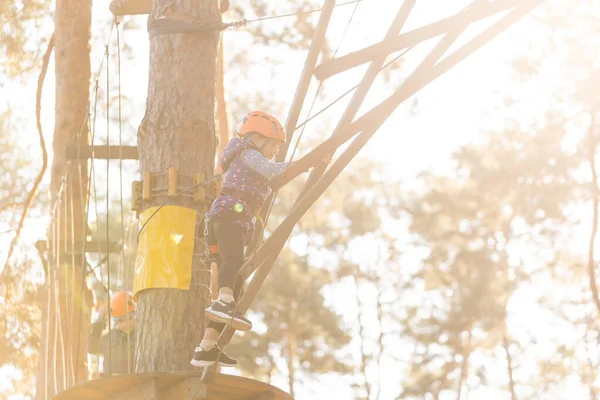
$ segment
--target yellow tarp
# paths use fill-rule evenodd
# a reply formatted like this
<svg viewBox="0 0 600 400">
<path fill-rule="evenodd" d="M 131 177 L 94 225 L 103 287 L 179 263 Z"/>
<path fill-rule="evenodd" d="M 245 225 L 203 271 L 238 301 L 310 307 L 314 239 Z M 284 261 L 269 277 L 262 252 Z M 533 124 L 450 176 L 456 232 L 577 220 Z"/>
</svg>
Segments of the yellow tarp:
<svg viewBox="0 0 600 400">
<path fill-rule="evenodd" d="M 135 265 L 134 288 L 134 297 L 139 291 L 150 288 L 172 288 L 190 290 L 192 261 L 194 246 L 194 241 L 197 211 L 189 208 L 177 206 L 164 206 L 154 215 L 144 227 L 140 235 Z M 157 207 L 146 209 L 140 216 L 140 224 L 143 226 L 150 216 L 156 211 Z"/>
</svg>

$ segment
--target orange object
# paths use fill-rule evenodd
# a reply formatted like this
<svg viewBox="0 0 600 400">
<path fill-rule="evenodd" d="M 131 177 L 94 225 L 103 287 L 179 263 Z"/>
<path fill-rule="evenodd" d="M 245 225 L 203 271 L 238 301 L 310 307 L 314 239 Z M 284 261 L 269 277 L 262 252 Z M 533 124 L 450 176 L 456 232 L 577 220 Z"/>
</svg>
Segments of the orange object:
<svg viewBox="0 0 600 400">
<path fill-rule="evenodd" d="M 277 140 L 283 143 L 286 143 L 286 137 L 282 124 L 274 117 L 261 111 L 251 111 L 244 119 L 238 133 L 242 137 L 251 133 L 257 133 L 265 137 Z"/>
<path fill-rule="evenodd" d="M 127 314 L 135 310 L 136 306 L 130 293 L 125 291 L 121 291 L 116 293 L 112 296 L 110 301 L 111 313 L 111 317 L 119 317 Z"/>
</svg>

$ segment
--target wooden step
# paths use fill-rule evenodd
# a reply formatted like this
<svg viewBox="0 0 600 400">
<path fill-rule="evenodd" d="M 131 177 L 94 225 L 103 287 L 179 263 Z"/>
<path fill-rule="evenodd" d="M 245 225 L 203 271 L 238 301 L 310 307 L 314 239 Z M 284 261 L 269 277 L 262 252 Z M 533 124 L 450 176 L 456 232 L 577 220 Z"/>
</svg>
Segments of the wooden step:
<svg viewBox="0 0 600 400">
<path fill-rule="evenodd" d="M 222 374 L 216 374 L 210 384 L 202 384 L 201 372 L 161 373 L 148 373 L 128 375 L 119 375 L 92 380 L 72 387 L 54 396 L 53 400 L 79 400 L 83 399 L 98 400 L 201 400 L 294 400 L 289 394 L 273 386 L 259 381 L 237 376 Z"/>
<path fill-rule="evenodd" d="M 151 10 L 152 6 L 152 0 L 113 0 L 110 4 L 110 10 L 115 16 L 132 15 L 149 14 Z"/>
</svg>

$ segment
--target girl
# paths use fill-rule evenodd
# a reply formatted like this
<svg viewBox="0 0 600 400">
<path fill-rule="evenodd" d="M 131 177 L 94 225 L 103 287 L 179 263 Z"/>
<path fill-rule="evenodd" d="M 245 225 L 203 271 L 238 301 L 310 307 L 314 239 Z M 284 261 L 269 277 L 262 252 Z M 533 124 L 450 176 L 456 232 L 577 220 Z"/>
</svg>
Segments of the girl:
<svg viewBox="0 0 600 400">
<path fill-rule="evenodd" d="M 218 270 L 219 297 L 205 310 L 209 323 L 201 343 L 197 346 L 191 364 L 198 367 L 205 367 L 217 362 L 223 366 L 235 366 L 238 362 L 220 350 L 217 345 L 217 340 L 221 332 L 228 323 L 235 329 L 245 331 L 252 329 L 252 322 L 235 310 L 241 286 L 234 288 L 237 274 L 244 262 L 244 246 L 251 239 L 254 229 L 255 217 L 271 191 L 269 180 L 283 172 L 291 164 L 287 162 L 276 163 L 271 160 L 286 141 L 285 133 L 279 121 L 272 116 L 260 111 L 252 111 L 245 117 L 237 137 L 230 141 L 224 151 L 221 161 L 222 168 L 225 173 L 221 194 L 214 202 L 207 215 L 208 221 L 208 239 Z"/>
</svg>

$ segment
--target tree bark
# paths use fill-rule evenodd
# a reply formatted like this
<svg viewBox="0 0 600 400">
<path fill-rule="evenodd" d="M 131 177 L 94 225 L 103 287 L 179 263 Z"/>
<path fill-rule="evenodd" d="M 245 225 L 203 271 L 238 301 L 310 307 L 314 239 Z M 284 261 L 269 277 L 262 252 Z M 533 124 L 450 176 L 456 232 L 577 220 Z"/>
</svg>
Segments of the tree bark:
<svg viewBox="0 0 600 400">
<path fill-rule="evenodd" d="M 165 174 L 170 167 L 177 168 L 180 174 L 188 175 L 203 172 L 207 178 L 213 174 L 216 143 L 214 116 L 216 55 L 219 32 L 206 32 L 194 34 L 175 34 L 156 36 L 150 39 L 150 61 L 148 93 L 146 111 L 138 131 L 139 155 L 142 173 Z M 138 298 L 136 338 L 137 342 L 135 366 L 137 372 L 171 372 L 191 369 L 190 361 L 195 346 L 201 339 L 204 327 L 204 310 L 209 301 L 207 266 L 202 265 L 200 257 L 194 257 L 192 269 L 192 283 L 189 291 L 165 288 L 144 290 L 139 293 Z M 220 22 L 220 15 L 217 0 L 154 0 L 150 20 L 165 17 L 199 23 Z M 207 208 L 206 204 L 193 203 L 188 197 L 178 197 L 171 200 L 169 204 L 187 207 L 198 211 L 200 221 Z M 142 203 L 143 209 L 161 204 L 165 201 L 164 195 Z M 201 243 L 196 239 L 195 254 L 202 253 Z"/>
<path fill-rule="evenodd" d="M 85 208 L 88 182 L 87 161 L 82 162 L 74 160 L 68 163 L 66 157 L 66 149 L 69 144 L 78 143 L 84 145 L 89 143 L 87 125 L 85 121 L 90 93 L 89 89 L 91 76 L 90 59 L 91 19 L 92 0 L 57 0 L 55 18 L 55 76 L 56 82 L 55 129 L 53 139 L 53 163 L 51 173 L 51 203 L 56 205 L 49 231 L 49 260 L 45 286 L 41 292 L 42 330 L 36 399 L 47 399 L 69 386 L 88 379 L 86 345 L 89 316 L 90 293 L 83 281 L 84 261 L 82 250 L 73 248 L 70 244 L 73 240 L 85 237 Z"/>
</svg>

